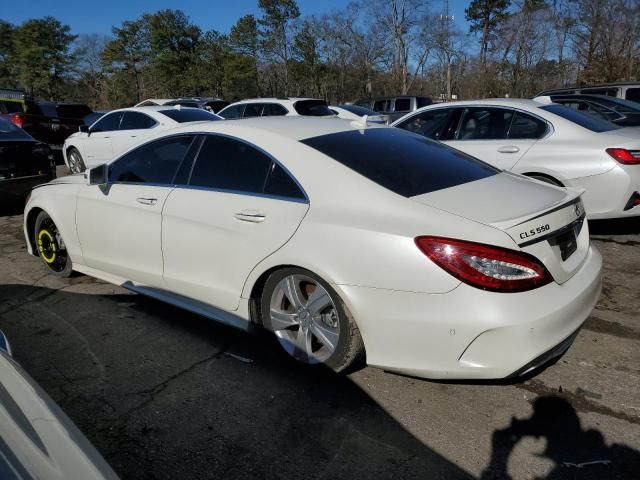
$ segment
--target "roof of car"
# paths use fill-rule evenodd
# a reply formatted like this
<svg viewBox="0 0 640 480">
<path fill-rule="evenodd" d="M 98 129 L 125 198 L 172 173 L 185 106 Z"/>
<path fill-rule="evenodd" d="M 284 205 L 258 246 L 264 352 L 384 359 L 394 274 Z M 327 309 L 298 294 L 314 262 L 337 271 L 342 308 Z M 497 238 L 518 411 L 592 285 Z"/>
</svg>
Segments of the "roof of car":
<svg viewBox="0 0 640 480">
<path fill-rule="evenodd" d="M 338 118 L 334 116 L 318 117 L 297 117 L 275 116 L 273 117 L 253 117 L 245 119 L 241 122 L 203 122 L 197 124 L 197 130 L 203 132 L 214 132 L 225 130 L 230 133 L 237 130 L 239 134 L 243 129 L 258 130 L 294 140 L 299 140 L 351 130 L 360 130 L 364 128 L 388 128 L 383 126 L 371 125 L 364 127 L 353 121 Z M 194 131 L 194 124 L 178 128 L 182 130 Z"/>
<path fill-rule="evenodd" d="M 246 99 L 235 102 L 232 104 L 251 103 L 255 103 L 274 102 L 278 103 L 289 102 L 295 102 L 303 100 L 323 100 L 309 97 L 266 97 L 264 98 L 258 98 Z"/>
<path fill-rule="evenodd" d="M 518 98 L 489 98 L 487 99 L 465 100 L 450 102 L 445 102 L 434 104 L 424 107 L 419 110 L 446 107 L 463 106 L 474 105 L 491 105 L 515 107 L 519 106 L 523 108 L 536 108 L 544 105 L 545 104 L 542 100 L 537 100 Z"/>
</svg>

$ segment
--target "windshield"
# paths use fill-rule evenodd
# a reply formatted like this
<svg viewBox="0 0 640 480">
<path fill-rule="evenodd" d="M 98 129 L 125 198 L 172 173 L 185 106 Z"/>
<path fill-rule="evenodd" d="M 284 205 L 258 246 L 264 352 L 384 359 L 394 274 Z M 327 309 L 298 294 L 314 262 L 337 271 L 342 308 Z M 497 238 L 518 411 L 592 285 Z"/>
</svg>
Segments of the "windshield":
<svg viewBox="0 0 640 480">
<path fill-rule="evenodd" d="M 598 133 L 615 130 L 621 128 L 616 125 L 607 121 L 593 116 L 587 115 L 573 109 L 557 104 L 553 104 L 540 107 L 542 109 L 550 112 L 591 131 Z"/>
<path fill-rule="evenodd" d="M 220 117 L 206 110 L 194 108 L 189 108 L 177 109 L 172 109 L 162 110 L 158 112 L 180 123 L 200 121 L 213 121 L 220 120 Z"/>
<path fill-rule="evenodd" d="M 300 100 L 302 101 L 297 101 L 294 105 L 295 110 L 299 115 L 308 116 L 333 116 L 334 114 L 329 108 L 326 102 L 322 100 Z"/>
<path fill-rule="evenodd" d="M 12 123 L 3 119 L 0 119 L 0 141 L 30 140 L 33 140 L 31 136 L 27 134 L 24 130 L 16 126 Z"/>
<path fill-rule="evenodd" d="M 497 169 L 464 153 L 418 135 L 395 128 L 371 128 L 371 129 L 347 131 L 305 139 L 301 142 L 321 152 L 376 183 L 402 196 L 411 197 L 459 185 L 488 177 L 500 173 Z"/>
</svg>

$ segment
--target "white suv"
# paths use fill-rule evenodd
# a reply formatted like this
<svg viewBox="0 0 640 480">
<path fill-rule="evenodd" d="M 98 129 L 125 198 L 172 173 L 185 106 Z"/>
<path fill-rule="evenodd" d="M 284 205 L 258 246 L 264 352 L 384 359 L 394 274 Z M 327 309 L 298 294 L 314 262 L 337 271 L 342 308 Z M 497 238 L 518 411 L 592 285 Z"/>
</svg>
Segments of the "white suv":
<svg viewBox="0 0 640 480">
<path fill-rule="evenodd" d="M 237 102 L 230 105 L 217 113 L 225 119 L 235 119 L 265 116 L 335 116 L 335 113 L 330 110 L 327 103 L 323 100 L 308 98 L 297 98 L 284 97 L 280 98 L 264 98 L 248 99 Z"/>
</svg>

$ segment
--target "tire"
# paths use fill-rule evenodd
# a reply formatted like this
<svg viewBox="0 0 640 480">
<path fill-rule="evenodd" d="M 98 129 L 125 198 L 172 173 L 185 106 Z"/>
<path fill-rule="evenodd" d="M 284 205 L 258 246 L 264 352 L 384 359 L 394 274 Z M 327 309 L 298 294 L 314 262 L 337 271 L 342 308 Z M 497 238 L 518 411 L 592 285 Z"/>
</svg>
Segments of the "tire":
<svg viewBox="0 0 640 480">
<path fill-rule="evenodd" d="M 555 179 L 551 177 L 544 176 L 542 175 L 532 174 L 527 176 L 530 178 L 549 184 L 560 187 L 564 187 L 563 186 L 560 182 Z"/>
<path fill-rule="evenodd" d="M 39 256 L 49 272 L 62 277 L 70 277 L 72 274 L 72 263 L 63 240 L 55 224 L 45 211 L 39 213 L 36 219 L 34 231 L 34 242 Z"/>
<path fill-rule="evenodd" d="M 260 315 L 263 326 L 274 333 L 280 345 L 287 353 L 303 363 L 324 365 L 338 373 L 356 365 L 358 360 L 364 359 L 364 346 L 359 330 L 345 304 L 330 285 L 314 273 L 300 268 L 284 268 L 271 274 L 265 283 L 260 301 Z"/>
<path fill-rule="evenodd" d="M 67 151 L 67 157 L 69 168 L 72 174 L 85 172 L 86 168 L 83 159 L 80 153 L 76 148 L 72 147 Z"/>
</svg>

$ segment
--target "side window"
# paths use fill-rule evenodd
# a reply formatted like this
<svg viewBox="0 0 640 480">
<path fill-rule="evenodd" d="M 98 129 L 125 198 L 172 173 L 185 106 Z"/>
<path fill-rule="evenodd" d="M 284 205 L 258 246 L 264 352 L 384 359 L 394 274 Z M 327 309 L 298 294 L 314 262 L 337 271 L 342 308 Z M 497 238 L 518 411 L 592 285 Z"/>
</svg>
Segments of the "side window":
<svg viewBox="0 0 640 480">
<path fill-rule="evenodd" d="M 462 117 L 456 139 L 459 140 L 489 140 L 506 139 L 509 127 L 513 116 L 513 112 L 509 110 L 497 108 L 474 108 L 466 109 Z"/>
<path fill-rule="evenodd" d="M 150 117 L 146 115 L 139 112 L 126 111 L 120 123 L 120 130 L 129 130 L 146 129 L 151 128 L 156 125 L 156 121 Z"/>
<path fill-rule="evenodd" d="M 411 110 L 411 102 L 409 98 L 400 98 L 395 100 L 395 104 L 394 111 L 397 112 L 407 112 Z"/>
<path fill-rule="evenodd" d="M 537 139 L 542 137 L 547 131 L 547 126 L 545 122 L 529 115 L 519 112 L 517 112 L 514 117 L 508 132 L 508 138 L 513 139 Z"/>
<path fill-rule="evenodd" d="M 288 113 L 287 109 L 281 105 L 277 104 L 265 104 L 263 109 L 262 116 L 283 116 Z"/>
<path fill-rule="evenodd" d="M 114 131 L 119 129 L 120 122 L 124 112 L 115 112 L 104 116 L 96 123 L 91 127 L 91 132 L 105 132 Z"/>
<path fill-rule="evenodd" d="M 390 101 L 391 100 L 388 99 L 384 100 L 378 100 L 374 102 L 373 110 L 377 112 L 386 112 L 390 111 Z"/>
<path fill-rule="evenodd" d="M 264 191 L 264 193 L 285 197 L 300 199 L 304 199 L 306 198 L 304 194 L 293 179 L 291 177 L 281 166 L 274 162 L 273 161 Z"/>
<path fill-rule="evenodd" d="M 638 102 L 640 103 L 640 88 L 629 88 L 626 90 L 625 97 L 626 99 L 631 101 Z"/>
<path fill-rule="evenodd" d="M 189 184 L 195 186 L 253 193 L 263 193 L 265 184 L 272 162 L 268 156 L 250 145 L 228 137 L 210 135 L 206 138 L 195 163 Z"/>
<path fill-rule="evenodd" d="M 245 107 L 243 118 L 256 117 L 257 117 L 261 116 L 263 104 L 257 103 L 248 103 Z"/>
<path fill-rule="evenodd" d="M 447 121 L 451 114 L 452 110 L 443 108 L 423 112 L 413 116 L 397 126 L 401 128 L 424 136 L 433 139 L 439 139 L 444 126 L 447 124 Z"/>
<path fill-rule="evenodd" d="M 599 89 L 583 89 L 582 88 L 581 93 L 587 94 L 598 95 L 612 96 L 615 97 L 617 96 L 618 88 L 603 88 Z"/>
<path fill-rule="evenodd" d="M 127 154 L 113 164 L 109 169 L 109 182 L 145 183 L 160 184 L 172 184 L 175 174 L 188 151 L 194 137 L 193 135 L 182 135 L 158 140 L 140 147 Z"/>
<path fill-rule="evenodd" d="M 221 111 L 220 114 L 223 118 L 228 119 L 234 119 L 241 118 L 244 108 L 244 104 L 240 104 L 225 108 L 224 111 Z"/>
</svg>

